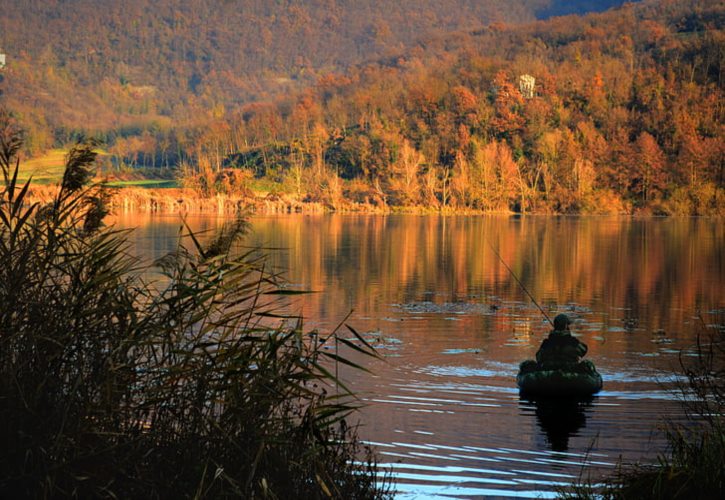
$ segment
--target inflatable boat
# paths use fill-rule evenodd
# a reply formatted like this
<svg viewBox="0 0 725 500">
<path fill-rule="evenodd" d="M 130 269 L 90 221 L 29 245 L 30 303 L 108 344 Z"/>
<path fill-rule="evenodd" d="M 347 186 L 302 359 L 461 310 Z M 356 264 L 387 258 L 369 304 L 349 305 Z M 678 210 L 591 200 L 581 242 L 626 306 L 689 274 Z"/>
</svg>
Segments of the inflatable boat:
<svg viewBox="0 0 725 500">
<path fill-rule="evenodd" d="M 522 395 L 537 397 L 583 397 L 590 396 L 601 390 L 604 381 L 591 362 L 586 361 L 567 369 L 542 369 L 533 359 L 521 363 L 519 372 L 517 376 L 517 384 Z"/>
</svg>

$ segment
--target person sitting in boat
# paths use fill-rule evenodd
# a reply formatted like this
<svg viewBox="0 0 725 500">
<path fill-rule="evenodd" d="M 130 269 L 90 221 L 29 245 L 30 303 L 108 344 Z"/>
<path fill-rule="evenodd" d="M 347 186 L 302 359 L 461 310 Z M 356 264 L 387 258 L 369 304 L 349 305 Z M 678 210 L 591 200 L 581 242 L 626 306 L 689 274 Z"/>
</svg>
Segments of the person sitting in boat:
<svg viewBox="0 0 725 500">
<path fill-rule="evenodd" d="M 581 359 L 587 352 L 587 346 L 574 337 L 569 330 L 571 321 L 567 315 L 561 314 L 554 319 L 554 328 L 543 342 L 536 355 L 536 360 L 527 360 L 521 363 L 517 379 L 517 383 L 521 392 L 529 397 L 587 397 L 593 395 L 601 389 L 603 384 L 602 378 L 591 361 Z"/>
<path fill-rule="evenodd" d="M 536 354 L 536 361 L 539 369 L 548 370 L 552 370 L 561 369 L 571 371 L 589 371 L 594 368 L 590 361 L 581 361 L 581 358 L 587 353 L 588 347 L 572 335 L 569 328 L 571 321 L 569 317 L 565 314 L 559 314 L 554 319 L 554 328 L 543 342 Z"/>
</svg>

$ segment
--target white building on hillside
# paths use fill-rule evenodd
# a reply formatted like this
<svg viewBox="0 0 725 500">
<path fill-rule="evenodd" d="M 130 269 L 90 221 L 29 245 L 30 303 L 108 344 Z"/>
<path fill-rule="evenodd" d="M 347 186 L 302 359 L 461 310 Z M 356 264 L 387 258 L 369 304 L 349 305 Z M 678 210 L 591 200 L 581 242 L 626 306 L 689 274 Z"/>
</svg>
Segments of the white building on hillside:
<svg viewBox="0 0 725 500">
<path fill-rule="evenodd" d="M 519 76 L 519 88 L 521 93 L 524 98 L 530 99 L 535 96 L 535 77 L 527 74 Z"/>
</svg>

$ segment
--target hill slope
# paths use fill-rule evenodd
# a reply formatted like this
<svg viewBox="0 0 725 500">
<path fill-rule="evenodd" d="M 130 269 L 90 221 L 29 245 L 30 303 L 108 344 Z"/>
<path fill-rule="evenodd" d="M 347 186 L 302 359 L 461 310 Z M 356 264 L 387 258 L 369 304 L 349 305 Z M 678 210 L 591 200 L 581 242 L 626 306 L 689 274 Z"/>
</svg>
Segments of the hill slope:
<svg viewBox="0 0 725 500">
<path fill-rule="evenodd" d="M 240 103 L 269 98 L 313 82 L 322 74 L 332 71 L 343 71 L 350 65 L 405 51 L 414 41 L 454 31 L 475 29 L 494 22 L 514 23 L 534 20 L 537 14 L 557 6 L 557 0 L 282 0 L 274 2 L 263 0 L 57 0 L 13 0 L 4 2 L 0 23 L 0 46 L 8 55 L 5 89 L 8 105 L 21 113 L 31 129 L 30 148 L 40 149 L 66 141 L 78 132 L 133 134 L 141 129 L 192 120 L 207 113 L 217 114 Z M 568 9 L 593 2 L 582 0 L 568 3 Z M 599 5 L 610 5 L 612 0 L 600 0 Z"/>
</svg>

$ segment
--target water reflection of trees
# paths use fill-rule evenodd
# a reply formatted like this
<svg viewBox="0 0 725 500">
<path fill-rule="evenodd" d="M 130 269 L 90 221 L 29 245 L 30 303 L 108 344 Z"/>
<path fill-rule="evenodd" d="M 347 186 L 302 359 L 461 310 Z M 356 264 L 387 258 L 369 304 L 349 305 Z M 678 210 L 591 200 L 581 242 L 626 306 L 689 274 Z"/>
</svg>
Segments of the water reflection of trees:
<svg viewBox="0 0 725 500">
<path fill-rule="evenodd" d="M 542 305 L 553 307 L 580 307 L 584 316 L 592 308 L 602 329 L 625 326 L 667 330 L 667 335 L 675 339 L 695 312 L 723 308 L 721 284 L 725 268 L 722 251 L 725 237 L 721 221 L 714 219 L 637 219 L 625 218 L 381 216 L 332 215 L 326 216 L 291 216 L 254 218 L 252 243 L 290 250 L 273 252 L 274 264 L 287 271 L 293 283 L 323 292 L 303 299 L 306 317 L 343 317 L 351 308 L 362 314 L 388 312 L 390 304 L 418 301 L 448 302 L 473 301 L 495 305 L 509 301 L 527 302 L 526 297 L 493 252 L 492 245 Z M 145 251 L 153 253 L 171 246 L 160 239 L 157 221 L 143 231 L 153 231 Z M 175 239 L 179 222 L 165 219 L 167 238 Z M 532 321 L 540 321 L 540 314 L 532 307 L 528 313 Z M 124 221 L 126 225 L 146 225 L 142 222 Z"/>
<path fill-rule="evenodd" d="M 668 335 L 676 337 L 683 325 L 697 310 L 721 307 L 720 276 L 723 272 L 723 233 L 720 221 L 705 219 L 654 219 L 538 217 L 520 218 L 500 217 L 374 216 L 269 217 L 255 221 L 256 239 L 267 244 L 291 248 L 278 263 L 294 273 L 294 280 L 324 292 L 305 303 L 306 314 L 329 313 L 344 314 L 339 309 L 374 312 L 389 304 L 425 300 L 439 302 L 517 300 L 526 301 L 526 297 L 492 251 L 492 245 L 541 304 L 559 307 L 572 304 L 610 314 L 602 319 L 605 327 L 624 327 L 624 319 L 651 329 L 674 328 Z M 540 319 L 538 312 L 531 310 L 532 319 Z"/>
</svg>

